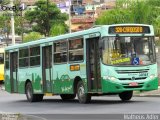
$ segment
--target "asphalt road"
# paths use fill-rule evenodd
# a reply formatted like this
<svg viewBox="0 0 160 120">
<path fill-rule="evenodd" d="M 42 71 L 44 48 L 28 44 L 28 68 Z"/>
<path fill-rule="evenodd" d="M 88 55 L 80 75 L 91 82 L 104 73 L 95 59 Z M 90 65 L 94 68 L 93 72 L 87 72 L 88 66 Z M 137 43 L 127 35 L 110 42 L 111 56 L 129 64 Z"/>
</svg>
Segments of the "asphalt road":
<svg viewBox="0 0 160 120">
<path fill-rule="evenodd" d="M 30 103 L 26 100 L 26 96 L 25 95 L 17 94 L 11 94 L 4 91 L 0 90 L 0 113 L 15 113 L 26 114 L 30 114 L 46 118 L 49 120 L 51 120 L 53 114 L 57 115 L 58 114 L 73 114 L 71 115 L 78 114 L 160 114 L 160 98 L 158 97 L 133 97 L 131 101 L 127 102 L 122 102 L 119 98 L 118 96 L 111 96 L 93 97 L 91 103 L 87 104 L 80 104 L 77 99 L 68 101 L 62 101 L 59 96 L 45 96 L 43 102 Z M 160 120 L 160 115 L 159 118 Z"/>
</svg>

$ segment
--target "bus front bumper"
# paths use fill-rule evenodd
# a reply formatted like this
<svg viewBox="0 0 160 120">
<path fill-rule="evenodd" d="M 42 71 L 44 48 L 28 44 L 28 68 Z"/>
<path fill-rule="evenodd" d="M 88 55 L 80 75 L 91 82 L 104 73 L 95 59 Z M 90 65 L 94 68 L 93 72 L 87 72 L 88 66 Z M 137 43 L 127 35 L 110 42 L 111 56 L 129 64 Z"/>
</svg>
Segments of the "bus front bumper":
<svg viewBox="0 0 160 120">
<path fill-rule="evenodd" d="M 153 78 L 155 79 L 145 81 L 143 82 L 139 82 L 138 80 L 136 81 L 132 81 L 125 83 L 120 82 L 116 81 L 114 81 L 102 79 L 102 89 L 103 93 L 119 93 L 125 91 L 132 91 L 130 90 L 137 91 L 149 91 L 158 89 L 158 77 Z M 134 84 L 135 82 L 136 84 L 135 86 Z M 132 84 L 133 83 L 133 86 Z"/>
</svg>

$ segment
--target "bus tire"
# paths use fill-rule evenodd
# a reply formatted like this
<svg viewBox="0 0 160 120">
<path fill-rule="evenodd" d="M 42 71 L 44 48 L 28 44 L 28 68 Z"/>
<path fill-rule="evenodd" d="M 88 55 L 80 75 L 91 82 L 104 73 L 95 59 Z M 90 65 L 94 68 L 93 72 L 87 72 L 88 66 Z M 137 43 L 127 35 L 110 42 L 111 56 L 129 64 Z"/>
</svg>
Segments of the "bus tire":
<svg viewBox="0 0 160 120">
<path fill-rule="evenodd" d="M 133 91 L 127 91 L 120 93 L 119 96 L 122 101 L 128 101 L 132 98 L 133 94 Z"/>
<path fill-rule="evenodd" d="M 64 100 L 70 100 L 75 99 L 76 95 L 77 94 L 60 94 L 61 99 Z"/>
<path fill-rule="evenodd" d="M 37 95 L 33 94 L 33 88 L 31 82 L 28 82 L 26 85 L 25 89 L 27 100 L 30 102 L 36 102 L 37 100 Z"/>
<path fill-rule="evenodd" d="M 90 102 L 91 100 L 91 95 L 87 93 L 85 93 L 85 89 L 84 85 L 82 81 L 79 81 L 77 87 L 77 95 L 79 102 L 80 103 L 84 103 L 82 104 Z"/>
</svg>

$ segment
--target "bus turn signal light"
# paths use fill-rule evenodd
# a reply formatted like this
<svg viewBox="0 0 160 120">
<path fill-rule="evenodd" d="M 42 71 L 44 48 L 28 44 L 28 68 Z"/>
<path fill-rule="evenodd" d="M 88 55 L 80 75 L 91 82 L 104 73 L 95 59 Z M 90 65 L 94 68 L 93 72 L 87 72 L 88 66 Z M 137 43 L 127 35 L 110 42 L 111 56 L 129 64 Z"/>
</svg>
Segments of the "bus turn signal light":
<svg viewBox="0 0 160 120">
<path fill-rule="evenodd" d="M 80 69 L 80 65 L 70 65 L 70 71 L 79 71 Z"/>
</svg>

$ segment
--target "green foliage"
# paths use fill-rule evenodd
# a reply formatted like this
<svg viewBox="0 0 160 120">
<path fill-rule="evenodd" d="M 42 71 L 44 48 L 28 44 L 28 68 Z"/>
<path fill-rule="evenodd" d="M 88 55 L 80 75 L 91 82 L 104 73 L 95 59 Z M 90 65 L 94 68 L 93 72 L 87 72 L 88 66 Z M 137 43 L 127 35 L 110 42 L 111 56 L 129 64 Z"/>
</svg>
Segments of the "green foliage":
<svg viewBox="0 0 160 120">
<path fill-rule="evenodd" d="M 11 27 L 10 26 L 10 17 L 9 16 L 5 16 L 1 15 L 0 18 L 0 22 L 1 34 L 6 34 L 6 32 L 8 36 L 9 35 Z"/>
<path fill-rule="evenodd" d="M 102 13 L 100 17 L 96 20 L 96 24 L 100 25 L 101 24 L 112 24 L 125 23 L 129 23 L 133 22 L 133 20 L 131 16 L 130 17 L 130 12 L 129 12 L 125 9 L 117 9 L 116 7 L 116 9 L 105 11 L 107 12 Z"/>
<path fill-rule="evenodd" d="M 67 26 L 64 25 L 59 23 L 60 24 L 55 24 L 51 27 L 50 34 L 51 36 L 55 36 L 60 35 L 66 33 L 67 29 L 66 30 Z"/>
<path fill-rule="evenodd" d="M 134 2 L 134 5 L 133 3 L 130 9 L 131 11 L 131 15 L 133 18 L 135 23 L 150 24 L 152 24 L 152 18 L 153 20 L 152 16 L 153 18 L 152 13 L 152 9 L 154 9 L 150 6 L 149 6 L 147 2 L 141 1 L 136 1 L 138 2 Z"/>
<path fill-rule="evenodd" d="M 148 4 L 153 6 L 156 7 L 160 7 L 160 0 L 148 0 Z"/>
<path fill-rule="evenodd" d="M 24 41 L 22 42 L 27 42 L 37 40 L 43 37 L 44 36 L 37 32 L 30 32 L 30 33 L 25 35 L 24 37 Z"/>
<path fill-rule="evenodd" d="M 109 24 L 126 23 L 137 23 L 146 24 L 150 24 L 154 25 L 155 31 L 156 31 L 156 35 L 159 35 L 160 37 L 160 0 L 134 0 L 136 1 L 130 0 L 117 0 L 116 4 L 116 8 L 111 10 L 108 10 L 103 13 L 102 14 L 96 21 L 96 24 L 100 25 L 101 24 Z"/>
<path fill-rule="evenodd" d="M 3 5 L 9 4 L 10 0 L 0 0 L 0 4 Z"/>
<path fill-rule="evenodd" d="M 5 34 L 7 29 L 7 34 L 9 35 L 11 31 L 11 19 L 10 15 L 11 15 L 10 11 L 6 10 L 8 11 L 2 11 L 0 15 L 0 28 L 2 29 L 2 33 L 3 35 L 5 31 Z M 21 11 L 17 11 L 19 10 L 15 11 L 14 12 L 14 16 L 15 24 L 14 22 L 15 28 L 15 33 L 19 35 L 23 34 L 22 33 L 22 31 L 27 31 L 23 29 L 25 28 L 22 29 L 22 22 L 26 21 L 25 20 L 22 16 L 18 16 L 22 14 Z M 14 0 L 14 6 L 16 6 L 18 8 L 20 4 L 20 0 Z M 4 0 L 6 1 L 2 3 L 2 5 L 9 4 L 10 0 Z"/>
<path fill-rule="evenodd" d="M 34 23 L 35 23 L 32 29 L 33 29 L 33 31 L 39 32 L 44 35 L 47 36 L 49 36 L 50 31 L 51 27 L 55 24 L 62 23 L 62 24 L 67 20 L 67 16 L 66 14 L 62 14 L 55 4 L 49 2 L 48 9 L 47 11 L 47 5 L 46 0 L 41 0 L 35 3 L 35 4 L 37 7 L 32 11 L 28 11 L 25 13 L 25 17 L 31 24 Z"/>
</svg>

